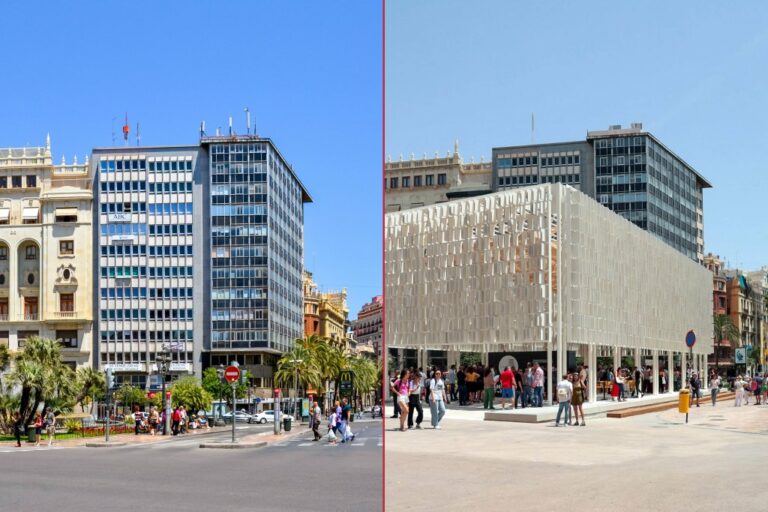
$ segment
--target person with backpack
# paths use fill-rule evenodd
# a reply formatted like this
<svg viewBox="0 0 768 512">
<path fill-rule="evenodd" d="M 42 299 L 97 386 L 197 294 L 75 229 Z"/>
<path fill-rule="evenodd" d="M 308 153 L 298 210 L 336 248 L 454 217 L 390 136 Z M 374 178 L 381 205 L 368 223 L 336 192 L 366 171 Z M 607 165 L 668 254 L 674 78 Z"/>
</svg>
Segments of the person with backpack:
<svg viewBox="0 0 768 512">
<path fill-rule="evenodd" d="M 690 390 L 689 405 L 692 406 L 695 397 L 696 402 L 696 406 L 699 407 L 699 402 L 701 383 L 700 379 L 696 373 L 692 373 L 689 383 Z"/>
<path fill-rule="evenodd" d="M 558 427 L 560 422 L 561 415 L 564 413 L 563 422 L 563 426 L 571 424 L 570 400 L 572 399 L 573 389 L 572 383 L 568 380 L 568 375 L 563 375 L 561 381 L 557 386 L 558 410 L 555 426 Z"/>
<path fill-rule="evenodd" d="M 44 421 L 44 425 L 47 431 L 48 435 L 48 446 L 52 446 L 54 442 L 55 438 L 55 428 L 56 420 L 55 415 L 50 407 L 46 409 L 46 416 Z"/>
<path fill-rule="evenodd" d="M 173 436 L 177 436 L 179 434 L 179 430 L 181 419 L 181 412 L 179 407 L 176 407 L 172 414 L 171 418 L 172 422 L 172 426 L 171 428 Z M 233 420 L 234 422 L 234 415 Z"/>
<path fill-rule="evenodd" d="M 755 399 L 755 405 L 760 405 L 761 403 L 762 385 L 763 379 L 757 374 L 752 380 L 752 392 Z"/>
</svg>

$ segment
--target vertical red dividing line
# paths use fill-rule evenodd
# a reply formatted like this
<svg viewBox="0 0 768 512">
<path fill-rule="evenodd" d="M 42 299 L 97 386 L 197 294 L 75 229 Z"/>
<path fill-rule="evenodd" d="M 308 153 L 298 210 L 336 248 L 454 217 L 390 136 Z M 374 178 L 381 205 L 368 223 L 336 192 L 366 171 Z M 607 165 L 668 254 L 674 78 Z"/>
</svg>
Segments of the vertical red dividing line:
<svg viewBox="0 0 768 512">
<path fill-rule="evenodd" d="M 386 441 L 385 428 L 387 415 L 385 410 L 388 387 L 388 370 L 387 366 L 388 352 L 386 341 L 386 306 L 385 249 L 385 214 L 386 210 L 385 189 L 385 154 L 386 132 L 386 115 L 385 111 L 386 99 L 386 31 L 386 0 L 381 0 L 382 4 L 382 48 L 381 52 L 382 64 L 382 121 L 381 174 L 379 184 L 381 188 L 381 206 L 382 210 L 381 221 L 381 248 L 382 252 L 381 267 L 382 297 L 382 340 L 380 345 L 382 349 L 381 353 L 382 361 L 382 394 L 381 401 L 382 423 L 382 512 L 386 511 Z"/>
</svg>

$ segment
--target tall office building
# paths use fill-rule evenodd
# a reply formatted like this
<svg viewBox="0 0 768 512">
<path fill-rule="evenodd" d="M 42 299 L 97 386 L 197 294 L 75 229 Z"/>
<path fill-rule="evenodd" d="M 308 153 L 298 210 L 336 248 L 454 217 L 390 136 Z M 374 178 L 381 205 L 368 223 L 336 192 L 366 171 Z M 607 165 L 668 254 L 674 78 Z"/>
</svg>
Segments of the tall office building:
<svg viewBox="0 0 768 512">
<path fill-rule="evenodd" d="M 204 271 L 202 182 L 207 162 L 198 146 L 144 147 L 98 148 L 93 150 L 92 165 L 97 193 L 97 206 L 94 210 L 94 246 L 96 250 L 94 266 L 98 282 L 98 353 L 95 358 L 100 368 L 111 367 L 115 372 L 117 383 L 127 382 L 142 388 L 157 388 L 160 384 L 155 362 L 158 353 L 168 349 L 172 355 L 171 372 L 177 374 L 200 373 L 204 326 Z"/>
<path fill-rule="evenodd" d="M 312 200 L 303 185 L 271 140 L 253 135 L 202 136 L 201 147 L 206 155 L 209 172 L 207 182 L 210 189 L 208 196 L 210 243 L 210 324 L 206 326 L 211 338 L 205 340 L 205 365 L 220 366 L 236 361 L 253 375 L 256 388 L 272 386 L 272 370 L 279 355 L 291 349 L 295 339 L 303 337 L 303 204 Z"/>
<path fill-rule="evenodd" d="M 91 254 L 91 210 L 93 200 L 88 165 L 79 163 L 53 165 L 49 138 L 44 147 L 0 149 L 0 343 L 15 351 L 23 348 L 27 339 L 36 336 L 58 340 L 62 347 L 63 361 L 73 367 L 90 365 L 93 333 Z"/>
<path fill-rule="evenodd" d="M 607 130 L 588 132 L 586 140 L 563 143 L 502 147 L 493 149 L 493 190 L 497 191 L 540 183 L 564 183 L 575 187 L 633 223 L 650 232 L 693 260 L 703 263 L 704 255 L 703 224 L 703 189 L 711 187 L 710 183 L 688 164 L 650 133 L 643 131 L 641 123 L 633 123 L 630 127 L 612 126 Z"/>
</svg>

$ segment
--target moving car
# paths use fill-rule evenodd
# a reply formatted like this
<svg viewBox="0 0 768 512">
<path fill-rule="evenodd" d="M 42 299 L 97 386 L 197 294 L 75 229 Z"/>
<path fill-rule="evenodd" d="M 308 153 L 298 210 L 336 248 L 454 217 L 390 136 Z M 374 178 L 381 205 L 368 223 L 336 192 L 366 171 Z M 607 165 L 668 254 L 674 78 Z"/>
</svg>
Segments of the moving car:
<svg viewBox="0 0 768 512">
<path fill-rule="evenodd" d="M 264 424 L 268 422 L 274 422 L 275 418 L 274 410 L 267 410 L 252 416 L 248 423 L 255 423 Z"/>
</svg>

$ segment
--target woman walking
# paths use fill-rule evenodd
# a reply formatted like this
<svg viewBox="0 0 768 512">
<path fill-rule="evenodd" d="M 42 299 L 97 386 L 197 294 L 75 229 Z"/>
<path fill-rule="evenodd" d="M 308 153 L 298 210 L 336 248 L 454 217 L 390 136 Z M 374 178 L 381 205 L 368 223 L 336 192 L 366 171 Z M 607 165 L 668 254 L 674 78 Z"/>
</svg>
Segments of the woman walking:
<svg viewBox="0 0 768 512">
<path fill-rule="evenodd" d="M 710 376 L 710 389 L 712 406 L 714 407 L 716 405 L 717 397 L 721 383 L 720 377 L 713 371 Z"/>
<path fill-rule="evenodd" d="M 414 426 L 413 415 L 415 410 L 417 412 L 417 416 L 415 426 L 416 429 L 421 429 L 421 423 L 423 420 L 423 409 L 421 403 L 421 397 L 423 386 L 421 374 L 418 372 L 413 372 L 411 375 L 411 379 L 409 385 L 409 402 L 408 421 L 408 429 L 412 429 Z"/>
<path fill-rule="evenodd" d="M 313 441 L 319 441 L 322 437 L 319 431 L 321 420 L 321 413 L 320 408 L 318 402 L 314 402 L 312 412 L 312 428 L 314 437 Z"/>
<path fill-rule="evenodd" d="M 55 415 L 50 407 L 46 409 L 45 425 L 48 435 L 48 446 L 50 446 L 54 443 L 55 435 L 56 422 Z"/>
<path fill-rule="evenodd" d="M 35 437 L 35 447 L 40 446 L 41 436 L 43 425 L 42 415 L 38 412 L 37 412 L 34 419 Z"/>
<path fill-rule="evenodd" d="M 392 393 L 396 394 L 397 398 L 397 403 L 400 409 L 400 431 L 405 431 L 405 422 L 406 422 L 409 410 L 408 406 L 409 384 L 409 370 L 403 369 L 400 374 L 400 377 L 392 384 L 391 389 Z"/>
<path fill-rule="evenodd" d="M 442 379 L 442 373 L 438 369 L 435 373 L 430 385 L 430 395 L 429 399 L 431 415 L 431 423 L 434 429 L 441 429 L 439 424 L 445 413 L 445 403 L 447 399 L 445 391 L 445 384 Z"/>
<path fill-rule="evenodd" d="M 585 384 L 580 378 L 578 374 L 573 376 L 573 393 L 571 403 L 575 420 L 575 425 L 579 425 L 579 416 L 581 416 L 581 426 L 585 426 L 584 414 L 582 407 L 583 403 L 586 399 L 587 392 Z"/>
<path fill-rule="evenodd" d="M 624 394 L 625 378 L 623 373 L 623 369 L 617 367 L 616 371 L 615 378 L 618 389 L 617 394 L 618 392 L 618 402 L 625 401 Z"/>
</svg>

